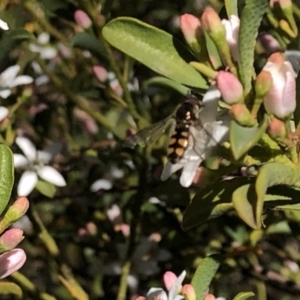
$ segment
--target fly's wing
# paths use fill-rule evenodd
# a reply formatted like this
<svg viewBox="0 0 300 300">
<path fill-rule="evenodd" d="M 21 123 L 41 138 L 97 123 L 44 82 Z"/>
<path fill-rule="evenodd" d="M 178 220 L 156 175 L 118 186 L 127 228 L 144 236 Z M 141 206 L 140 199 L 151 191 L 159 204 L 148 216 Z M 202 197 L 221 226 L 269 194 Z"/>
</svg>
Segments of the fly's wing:
<svg viewBox="0 0 300 300">
<path fill-rule="evenodd" d="M 167 128 L 170 124 L 171 123 L 173 128 L 175 125 L 175 121 L 173 117 L 174 116 L 170 116 L 158 122 L 137 132 L 137 133 L 130 136 L 126 138 L 123 144 L 123 146 L 131 148 L 135 147 L 137 144 L 143 146 L 144 146 L 149 143 L 153 143 L 165 132 Z"/>
</svg>

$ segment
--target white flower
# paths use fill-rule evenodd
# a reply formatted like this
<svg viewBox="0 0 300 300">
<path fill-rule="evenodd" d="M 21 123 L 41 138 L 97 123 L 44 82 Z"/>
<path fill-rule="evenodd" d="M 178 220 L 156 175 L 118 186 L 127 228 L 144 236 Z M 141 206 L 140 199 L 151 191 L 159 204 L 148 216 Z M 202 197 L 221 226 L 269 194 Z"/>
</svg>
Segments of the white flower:
<svg viewBox="0 0 300 300">
<path fill-rule="evenodd" d="M 183 271 L 179 277 L 176 280 L 170 289 L 168 295 L 167 294 L 162 288 L 151 288 L 147 294 L 146 300 L 153 300 L 157 299 L 162 300 L 179 300 L 184 299 L 184 297 L 180 295 L 178 295 L 178 291 L 179 291 L 186 274 L 186 271 Z"/>
<path fill-rule="evenodd" d="M 217 116 L 218 102 L 221 96 L 220 92 L 216 87 L 213 83 L 204 96 L 203 101 L 203 108 L 200 113 L 201 129 L 191 126 L 191 134 L 194 141 L 190 147 L 185 152 L 184 156 L 178 163 L 174 164 L 169 162 L 165 165 L 161 176 L 161 180 L 166 180 L 174 173 L 180 169 L 183 168 L 180 178 L 180 184 L 184 187 L 189 187 L 192 183 L 200 163 L 208 157 L 218 145 L 226 139 L 229 127 L 228 126 L 228 116 L 222 120 L 218 121 Z"/>
<path fill-rule="evenodd" d="M 57 56 L 57 50 L 53 47 L 46 45 L 49 43 L 50 37 L 48 33 L 44 32 L 45 33 L 41 33 L 37 38 L 37 44 L 32 44 L 34 43 L 29 44 L 29 48 L 32 52 L 39 53 L 41 58 L 44 59 L 51 59 Z"/>
<path fill-rule="evenodd" d="M 3 30 L 8 30 L 9 28 L 8 24 L 1 19 L 0 20 L 0 28 Z"/>
<path fill-rule="evenodd" d="M 20 66 L 19 65 L 16 65 L 9 67 L 0 74 L 0 97 L 5 99 L 10 96 L 11 93 L 11 89 L 16 86 L 21 85 L 29 84 L 33 82 L 33 78 L 29 76 L 25 75 L 17 76 L 17 75 L 20 70 Z"/>
<path fill-rule="evenodd" d="M 222 24 L 224 25 L 226 32 L 226 40 L 230 48 L 231 54 L 233 58 L 235 61 L 239 61 L 238 44 L 238 38 L 240 23 L 240 21 L 238 17 L 234 15 L 229 16 L 229 20 L 225 19 L 222 20 Z"/>
<path fill-rule="evenodd" d="M 49 163 L 54 156 L 54 155 L 58 153 L 61 147 L 60 143 L 55 143 L 47 147 L 41 151 L 37 151 L 35 147 L 30 140 L 24 137 L 16 137 L 16 143 L 23 152 L 25 156 L 21 154 L 14 154 L 14 163 L 16 168 L 24 169 L 25 170 L 20 179 L 18 186 L 18 192 L 17 190 L 19 196 L 25 196 L 29 195 L 36 185 L 38 180 L 38 176 L 42 179 L 54 185 L 61 187 L 67 185 L 64 179 L 60 173 L 52 167 L 45 165 Z"/>
<path fill-rule="evenodd" d="M 0 106 L 0 122 L 4 120 L 7 116 L 9 112 L 9 111 L 6 107 Z"/>
</svg>

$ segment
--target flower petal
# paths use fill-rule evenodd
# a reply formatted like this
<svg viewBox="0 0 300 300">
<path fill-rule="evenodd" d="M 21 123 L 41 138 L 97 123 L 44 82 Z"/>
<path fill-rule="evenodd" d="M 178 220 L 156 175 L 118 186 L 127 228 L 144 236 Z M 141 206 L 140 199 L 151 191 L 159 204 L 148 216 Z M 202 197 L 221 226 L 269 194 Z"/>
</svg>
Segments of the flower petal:
<svg viewBox="0 0 300 300">
<path fill-rule="evenodd" d="M 16 139 L 16 143 L 23 152 L 27 158 L 30 162 L 34 161 L 37 157 L 37 154 L 36 149 L 33 143 L 28 139 L 24 137 L 17 137 Z"/>
<path fill-rule="evenodd" d="M 21 249 L 17 248 L 17 249 L 12 250 L 1 255 L 0 256 L 0 279 L 2 279 L 8 276 L 19 269 L 23 266 L 26 260 L 26 256 L 25 252 Z"/>
<path fill-rule="evenodd" d="M 5 107 L 1 106 L 0 109 L 0 122 L 6 118 L 9 112 L 9 110 Z"/>
<path fill-rule="evenodd" d="M 53 157 L 60 151 L 62 147 L 62 145 L 59 141 L 48 146 L 41 151 L 37 151 L 37 159 L 38 161 L 46 164 L 50 162 Z"/>
<path fill-rule="evenodd" d="M 38 180 L 37 174 L 35 172 L 31 171 L 25 171 L 22 175 L 18 184 L 18 186 L 17 190 L 18 196 L 27 196 L 31 193 L 35 186 Z"/>
<path fill-rule="evenodd" d="M 8 98 L 11 94 L 11 90 L 6 88 L 1 90 L 0 91 L 0 97 L 4 99 Z M 1 86 L 1 81 L 0 84 Z"/>
<path fill-rule="evenodd" d="M 300 51 L 294 50 L 288 50 L 284 52 L 286 59 L 291 63 L 296 74 L 296 78 L 298 74 L 300 69 Z"/>
<path fill-rule="evenodd" d="M 3 30 L 8 30 L 9 28 L 8 24 L 1 19 L 0 20 L 0 28 Z"/>
<path fill-rule="evenodd" d="M 10 87 L 11 82 L 14 80 L 20 70 L 20 66 L 18 65 L 14 65 L 9 67 L 1 73 L 0 80 L 0 86 L 6 87 Z"/>
<path fill-rule="evenodd" d="M 22 85 L 29 84 L 33 82 L 33 78 L 27 75 L 23 75 L 16 77 L 10 84 L 10 86 L 11 88 L 17 86 Z"/>
<path fill-rule="evenodd" d="M 38 175 L 44 180 L 57 186 L 61 186 L 59 187 L 66 186 L 66 184 L 65 180 L 63 177 L 57 170 L 50 166 L 41 166 L 37 171 Z"/>
<path fill-rule="evenodd" d="M 44 45 L 48 43 L 50 39 L 50 35 L 46 32 L 42 32 L 44 33 L 39 34 L 37 38 L 38 45 L 39 44 Z"/>
<path fill-rule="evenodd" d="M 202 123 L 212 122 L 216 120 L 218 107 L 218 102 L 221 96 L 221 94 L 214 83 L 212 83 L 210 87 L 205 94 L 202 101 L 203 101 L 203 108 L 200 113 L 200 119 Z"/>
<path fill-rule="evenodd" d="M 175 283 L 173 285 L 170 291 L 169 292 L 169 299 L 175 299 L 175 297 L 178 293 L 179 290 L 186 275 L 186 271 L 184 270 L 177 279 Z"/>
<path fill-rule="evenodd" d="M 105 179 L 100 179 L 96 181 L 91 185 L 90 190 L 90 191 L 95 192 L 99 191 L 100 190 L 110 190 L 112 188 L 112 184 L 109 180 Z"/>
<path fill-rule="evenodd" d="M 14 158 L 14 164 L 15 168 L 25 168 L 27 167 L 29 162 L 28 161 L 26 157 L 21 154 L 13 154 Z"/>
<path fill-rule="evenodd" d="M 157 299 L 162 300 L 168 300 L 167 294 L 166 293 L 163 289 L 159 288 L 150 288 L 150 289 L 147 294 L 147 300 L 153 300 Z"/>
</svg>

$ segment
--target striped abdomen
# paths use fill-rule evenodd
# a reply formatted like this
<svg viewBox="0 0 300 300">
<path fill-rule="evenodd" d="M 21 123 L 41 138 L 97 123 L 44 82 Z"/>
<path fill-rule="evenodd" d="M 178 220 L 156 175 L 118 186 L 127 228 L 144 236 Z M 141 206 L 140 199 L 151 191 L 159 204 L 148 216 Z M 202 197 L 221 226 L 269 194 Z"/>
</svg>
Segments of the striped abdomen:
<svg viewBox="0 0 300 300">
<path fill-rule="evenodd" d="M 177 163 L 181 160 L 184 155 L 186 149 L 187 149 L 189 141 L 190 129 L 190 124 L 186 123 L 184 124 L 179 124 L 182 126 L 178 126 L 178 123 L 175 128 L 175 132 L 173 134 L 170 139 L 168 150 L 167 152 L 169 161 L 173 164 Z"/>
</svg>

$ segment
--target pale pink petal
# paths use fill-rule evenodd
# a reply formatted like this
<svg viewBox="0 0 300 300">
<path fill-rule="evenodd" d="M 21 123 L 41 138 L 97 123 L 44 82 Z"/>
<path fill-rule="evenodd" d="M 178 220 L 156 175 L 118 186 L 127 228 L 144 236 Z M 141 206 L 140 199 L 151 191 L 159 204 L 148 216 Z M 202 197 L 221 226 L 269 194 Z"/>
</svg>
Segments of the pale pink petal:
<svg viewBox="0 0 300 300">
<path fill-rule="evenodd" d="M 23 75 L 16 77 L 10 84 L 9 86 L 12 88 L 13 87 L 21 85 L 29 84 L 33 82 L 33 78 L 29 76 L 26 75 Z"/>
<path fill-rule="evenodd" d="M 50 166 L 41 166 L 37 171 L 38 175 L 44 180 L 57 186 L 61 186 L 59 187 L 66 186 L 66 184 L 65 180 L 63 177 L 57 170 Z"/>
<path fill-rule="evenodd" d="M 26 260 L 26 256 L 25 252 L 21 249 L 17 248 L 1 255 L 0 256 L 0 279 L 2 279 L 8 276 L 14 272 L 20 269 L 24 264 Z"/>
<path fill-rule="evenodd" d="M 1 89 L 0 92 L 0 97 L 4 99 L 8 98 L 11 94 L 11 90 L 6 88 L 5 89 Z M 0 81 L 0 85 L 1 87 L 1 83 Z M 1 78 L 0 80 L 1 82 Z"/>
<path fill-rule="evenodd" d="M 22 175 L 18 184 L 18 186 L 17 190 L 18 196 L 27 196 L 31 193 L 35 186 L 38 180 L 37 174 L 35 172 L 31 171 L 25 171 Z"/>
<path fill-rule="evenodd" d="M 9 67 L 1 73 L 0 78 L 0 86 L 10 86 L 10 84 L 15 78 L 20 70 L 20 66 L 18 65 L 14 65 Z"/>
<path fill-rule="evenodd" d="M 112 207 L 108 209 L 107 212 L 108 219 L 112 222 L 119 224 L 122 222 L 121 210 L 120 209 L 118 205 L 115 204 L 111 206 Z"/>
<path fill-rule="evenodd" d="M 169 271 L 168 271 L 164 273 L 163 278 L 164 284 L 166 288 L 168 291 L 171 290 L 172 287 L 175 283 L 177 279 L 177 277 L 173 272 Z"/>
<path fill-rule="evenodd" d="M 0 109 L 0 122 L 6 118 L 9 112 L 9 110 L 5 107 L 1 106 Z"/>
<path fill-rule="evenodd" d="M 28 160 L 32 162 L 32 161 L 36 160 L 37 156 L 36 148 L 35 147 L 33 143 L 28 139 L 24 137 L 17 137 L 16 139 L 16 143 L 23 152 L 27 158 Z"/>
<path fill-rule="evenodd" d="M 25 168 L 27 167 L 29 162 L 28 161 L 26 157 L 21 154 L 16 154 L 12 155 L 14 156 L 14 164 L 15 168 Z"/>
</svg>

